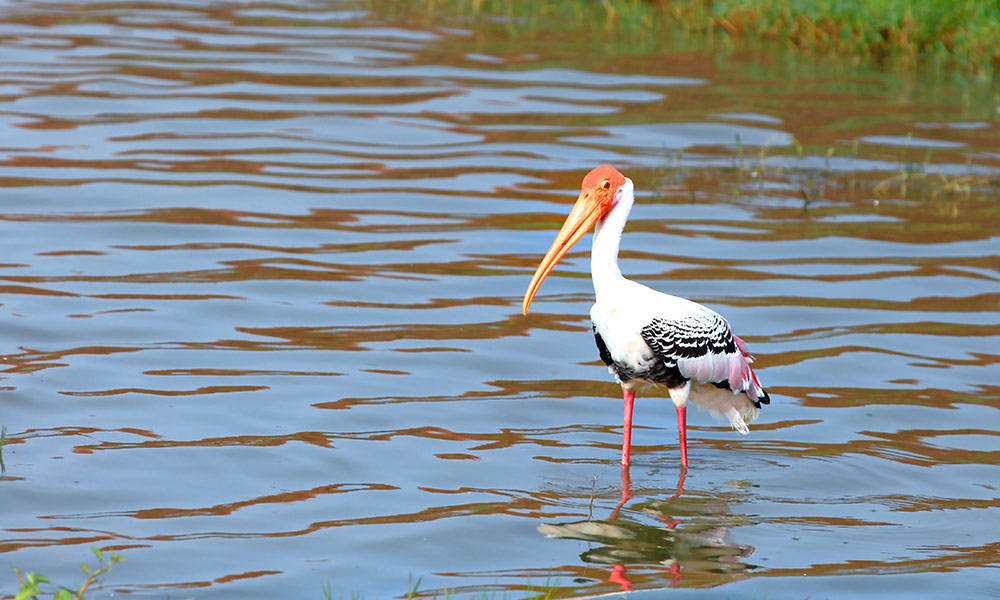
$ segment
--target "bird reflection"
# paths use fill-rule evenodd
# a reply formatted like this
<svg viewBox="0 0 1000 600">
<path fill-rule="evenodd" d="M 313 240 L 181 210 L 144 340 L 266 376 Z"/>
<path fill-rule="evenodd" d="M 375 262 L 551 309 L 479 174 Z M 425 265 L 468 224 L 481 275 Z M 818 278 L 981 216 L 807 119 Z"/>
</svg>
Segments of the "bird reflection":
<svg viewBox="0 0 1000 600">
<path fill-rule="evenodd" d="M 655 526 L 623 518 L 622 511 L 628 501 L 632 499 L 630 476 L 628 466 L 622 465 L 621 500 L 606 519 L 543 524 L 537 529 L 548 537 L 581 540 L 597 544 L 580 555 L 584 562 L 611 566 L 611 570 L 606 580 L 617 585 L 623 591 L 632 590 L 634 583 L 628 572 L 629 566 L 655 567 L 673 585 L 680 585 L 688 575 L 703 573 L 742 573 L 755 568 L 741 561 L 753 554 L 755 547 L 736 544 L 729 539 L 729 527 L 734 523 L 727 502 L 712 496 L 684 496 L 685 468 L 680 471 L 675 493 L 666 499 L 649 501 L 630 507 L 628 513 L 648 514 L 662 523 Z"/>
</svg>

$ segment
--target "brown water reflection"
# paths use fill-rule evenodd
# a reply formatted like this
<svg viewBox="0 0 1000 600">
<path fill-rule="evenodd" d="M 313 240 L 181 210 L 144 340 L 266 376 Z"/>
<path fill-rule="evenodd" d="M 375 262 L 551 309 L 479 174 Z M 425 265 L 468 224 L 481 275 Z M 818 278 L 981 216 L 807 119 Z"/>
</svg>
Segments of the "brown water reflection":
<svg viewBox="0 0 1000 600">
<path fill-rule="evenodd" d="M 447 20 L 381 2 L 316 4 L 36 3 L 0 4 L 0 235 L 4 241 L 0 294 L 6 348 L 1 348 L 4 522 L 0 530 L 0 567 L 18 566 L 72 586 L 92 544 L 125 555 L 100 590 L 137 596 L 320 597 L 325 583 L 345 596 L 398 597 L 419 579 L 418 595 L 574 596 L 680 587 L 718 596 L 818 596 L 847 585 L 866 595 L 892 588 L 898 597 L 994 594 L 997 515 L 997 312 L 998 102 L 989 82 L 950 81 L 932 73 L 915 79 L 769 51 L 723 56 L 681 36 L 657 45 L 595 29 L 587 40 L 561 30 Z M 645 283 L 719 308 L 752 346 L 774 401 L 746 438 L 704 415 L 691 415 L 691 469 L 680 482 L 670 407 L 651 395 L 638 401 L 631 479 L 619 478 L 620 397 L 593 350 L 587 314 L 592 298 L 586 246 L 568 256 L 527 318 L 518 310 L 525 283 L 573 198 L 582 172 L 608 161 L 634 179 L 641 194 L 623 241 L 622 270 Z"/>
</svg>

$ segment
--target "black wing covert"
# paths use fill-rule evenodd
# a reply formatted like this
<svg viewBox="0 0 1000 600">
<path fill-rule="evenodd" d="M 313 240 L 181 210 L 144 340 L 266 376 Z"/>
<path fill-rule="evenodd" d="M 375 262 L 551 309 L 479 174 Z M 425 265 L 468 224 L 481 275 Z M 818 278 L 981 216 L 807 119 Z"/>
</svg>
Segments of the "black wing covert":
<svg viewBox="0 0 1000 600">
<path fill-rule="evenodd" d="M 656 318 L 641 330 L 642 339 L 667 366 L 677 366 L 680 359 L 696 359 L 712 354 L 736 354 L 738 350 L 727 322 L 717 315 L 705 314 L 695 318 L 688 318 L 682 321 Z"/>
<path fill-rule="evenodd" d="M 757 408 L 770 402 L 768 394 L 760 386 L 748 363 L 749 359 L 738 346 L 727 322 L 720 316 L 711 311 L 677 320 L 655 319 L 640 331 L 642 338 L 660 360 L 686 380 L 693 379 L 735 392 L 746 392 L 749 399 Z"/>
</svg>

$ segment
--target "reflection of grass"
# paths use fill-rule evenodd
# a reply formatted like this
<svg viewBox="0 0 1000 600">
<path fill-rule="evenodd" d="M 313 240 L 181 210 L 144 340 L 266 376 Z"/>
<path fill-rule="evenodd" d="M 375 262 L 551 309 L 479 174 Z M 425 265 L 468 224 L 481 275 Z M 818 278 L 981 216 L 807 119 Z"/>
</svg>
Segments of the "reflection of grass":
<svg viewBox="0 0 1000 600">
<path fill-rule="evenodd" d="M 425 10 L 438 16 L 479 17 L 506 17 L 509 27 L 521 31 L 534 29 L 543 21 L 590 30 L 605 28 L 617 33 L 667 36 L 669 31 L 677 28 L 721 38 L 729 43 L 734 40 L 775 40 L 797 49 L 845 55 L 857 59 L 892 60 L 902 65 L 913 64 L 930 58 L 954 60 L 972 73 L 987 74 L 1000 68 L 1000 4 L 995 0 L 956 0 L 945 2 L 938 0 L 860 0 L 856 2 L 830 2 L 826 0 L 622 0 L 593 2 L 577 0 L 450 0 L 431 4 Z"/>
<path fill-rule="evenodd" d="M 918 194 L 928 194 L 933 198 L 958 195 L 967 197 L 971 196 L 974 189 L 996 189 L 1000 181 L 992 182 L 990 177 L 978 175 L 946 175 L 942 173 L 929 173 L 924 170 L 915 169 L 908 165 L 901 168 L 899 173 L 883 180 L 874 186 L 873 191 L 880 196 L 885 196 L 893 190 L 898 190 L 899 195 L 904 198 Z"/>
<path fill-rule="evenodd" d="M 47 583 L 47 587 L 58 587 L 56 591 L 46 590 L 45 594 L 52 593 L 54 600 L 83 600 L 85 591 L 97 582 L 101 575 L 108 573 L 115 564 L 124 560 L 112 551 L 106 563 L 104 554 L 99 548 L 91 548 L 98 561 L 97 569 L 92 569 L 82 562 L 80 566 L 87 576 L 84 582 L 78 590 L 74 590 L 52 584 L 48 578 L 43 575 L 32 572 L 22 574 L 18 568 L 13 569 L 18 577 L 19 590 L 13 599 L 18 600 L 23 600 L 27 598 L 35 598 L 42 594 L 42 585 Z"/>
<path fill-rule="evenodd" d="M 5 473 L 5 466 L 3 460 L 3 449 L 6 442 L 6 427 L 4 426 L 0 431 L 0 474 Z"/>
<path fill-rule="evenodd" d="M 878 197 L 885 197 L 895 193 L 902 199 L 927 197 L 934 199 L 957 196 L 967 198 L 975 196 L 1000 199 L 1000 174 L 946 173 L 940 169 L 936 171 L 931 159 L 933 154 L 931 148 L 927 150 L 921 163 L 906 159 L 904 147 L 898 159 L 899 165 L 897 172 L 882 177 L 860 189 L 869 189 Z M 792 168 L 770 167 L 766 164 L 768 156 L 779 156 L 769 153 L 771 139 L 767 141 L 756 151 L 756 161 L 748 166 L 747 153 L 737 134 L 734 169 L 736 177 L 729 195 L 735 197 L 744 192 L 744 177 L 748 176 L 754 182 L 761 183 L 768 177 L 774 178 L 785 175 L 792 179 L 797 179 Z M 859 140 L 854 140 L 846 154 L 831 146 L 821 153 L 825 158 L 825 167 L 822 179 L 824 186 L 836 184 L 837 178 L 831 167 L 831 158 L 839 155 L 859 159 Z M 853 193 L 860 185 L 857 171 L 850 171 L 846 188 Z M 792 139 L 793 150 L 796 156 L 803 156 L 805 149 L 798 141 Z M 809 190 L 802 187 L 799 192 L 808 204 L 815 197 Z M 819 149 L 814 148 L 813 153 L 820 154 Z M 967 161 L 967 166 L 971 171 L 971 161 Z"/>
<path fill-rule="evenodd" d="M 919 163 L 905 160 L 901 154 L 899 161 L 900 165 L 898 172 L 876 184 L 873 189 L 876 195 L 884 196 L 896 189 L 900 197 L 906 198 L 912 195 L 927 195 L 935 199 L 944 196 L 962 196 L 968 198 L 975 192 L 996 193 L 1000 188 L 1000 177 L 995 175 L 957 174 L 948 175 L 941 171 L 934 173 L 931 161 L 932 149 L 927 149 L 923 161 Z"/>
</svg>

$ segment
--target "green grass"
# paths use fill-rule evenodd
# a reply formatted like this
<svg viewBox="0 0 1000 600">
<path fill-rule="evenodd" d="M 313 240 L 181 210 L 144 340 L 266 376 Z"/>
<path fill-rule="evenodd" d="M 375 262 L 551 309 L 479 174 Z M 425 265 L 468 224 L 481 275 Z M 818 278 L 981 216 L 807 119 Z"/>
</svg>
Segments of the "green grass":
<svg viewBox="0 0 1000 600">
<path fill-rule="evenodd" d="M 114 565 L 125 560 L 115 552 L 107 553 L 93 546 L 91 550 L 97 560 L 97 565 L 93 568 L 83 563 L 79 565 L 87 577 L 78 589 L 73 589 L 53 583 L 49 578 L 36 572 L 23 572 L 17 568 L 13 568 L 18 580 L 18 590 L 13 597 L 14 600 L 23 600 L 41 598 L 52 598 L 56 600 L 84 600 L 84 594 L 98 583 L 100 578 L 111 571 Z M 420 598 L 443 600 L 504 600 L 510 597 L 507 591 L 498 595 L 496 591 L 488 592 L 459 592 L 454 589 L 446 587 L 438 590 L 421 592 L 419 588 L 423 577 L 419 577 L 414 581 L 411 575 L 405 596 L 396 596 L 411 600 L 416 600 Z M 551 578 L 547 578 L 544 586 L 532 585 L 530 580 L 519 590 L 536 593 L 531 600 L 550 600 L 556 596 L 560 589 Z M 329 582 L 321 582 L 321 595 L 326 600 L 335 600 L 334 592 Z M 351 600 L 364 600 L 365 596 L 362 592 L 353 592 L 347 597 Z M 338 592 L 336 599 L 343 600 L 344 596 Z M 0 597 L 7 598 L 11 597 L 0 592 Z"/>
<path fill-rule="evenodd" d="M 17 568 L 13 569 L 17 577 L 19 588 L 13 600 L 33 599 L 50 595 L 55 600 L 83 600 L 85 592 L 98 581 L 101 576 L 111 571 L 113 565 L 125 559 L 113 552 L 106 559 L 104 552 L 95 547 L 91 549 L 98 562 L 96 568 L 92 568 L 84 563 L 79 564 L 86 576 L 82 585 L 76 590 L 54 584 L 44 575 L 33 572 L 23 573 Z"/>
<path fill-rule="evenodd" d="M 97 564 L 94 568 L 84 563 L 79 564 L 86 577 L 78 589 L 73 589 L 53 583 L 48 577 L 36 572 L 23 572 L 14 566 L 13 570 L 17 576 L 18 590 L 12 597 L 15 600 L 24 600 L 42 598 L 51 598 L 55 600 L 85 600 L 84 594 L 98 583 L 100 578 L 111 571 L 114 565 L 125 560 L 115 552 L 107 553 L 93 546 L 91 550 L 97 560 Z M 419 592 L 422 577 L 413 580 L 411 575 L 406 594 L 401 597 L 411 600 L 422 598 L 444 600 L 504 600 L 509 597 L 506 592 L 498 596 L 496 592 L 477 592 L 459 593 L 455 590 L 447 587 L 435 591 Z M 532 586 L 529 579 L 528 585 L 522 590 L 538 593 L 530 598 L 537 600 L 551 600 L 560 589 L 549 579 L 544 586 Z M 329 582 L 322 582 L 321 587 L 322 597 L 326 600 L 333 600 L 335 596 Z M 352 592 L 349 597 L 352 600 L 364 600 L 365 596 L 360 592 Z M 9 598 L 11 597 L 0 592 L 0 597 Z M 343 600 L 344 596 L 338 593 L 336 598 Z"/>
<path fill-rule="evenodd" d="M 540 28 L 565 27 L 595 32 L 628 33 L 631 42 L 644 46 L 644 37 L 665 37 L 678 30 L 699 34 L 734 46 L 757 41 L 779 42 L 797 50 L 846 56 L 852 59 L 889 63 L 904 69 L 928 62 L 954 65 L 976 76 L 989 76 L 1000 71 L 1000 3 L 996 0 L 515 0 L 437 0 L 419 4 L 420 8 L 407 8 L 405 2 L 398 0 L 387 3 L 403 10 L 426 11 L 427 16 L 469 18 L 503 18 L 521 35 Z"/>
<path fill-rule="evenodd" d="M 656 3 L 667 10 L 673 9 L 690 24 L 702 29 L 722 29 L 729 34 L 782 40 L 795 47 L 881 59 L 890 57 L 915 63 L 926 57 L 948 56 L 976 71 L 995 70 L 1000 66 L 1000 4 L 994 0 L 864 0 L 852 1 L 811 0 L 715 0 L 708 3 L 688 1 L 664 1 Z"/>
</svg>

